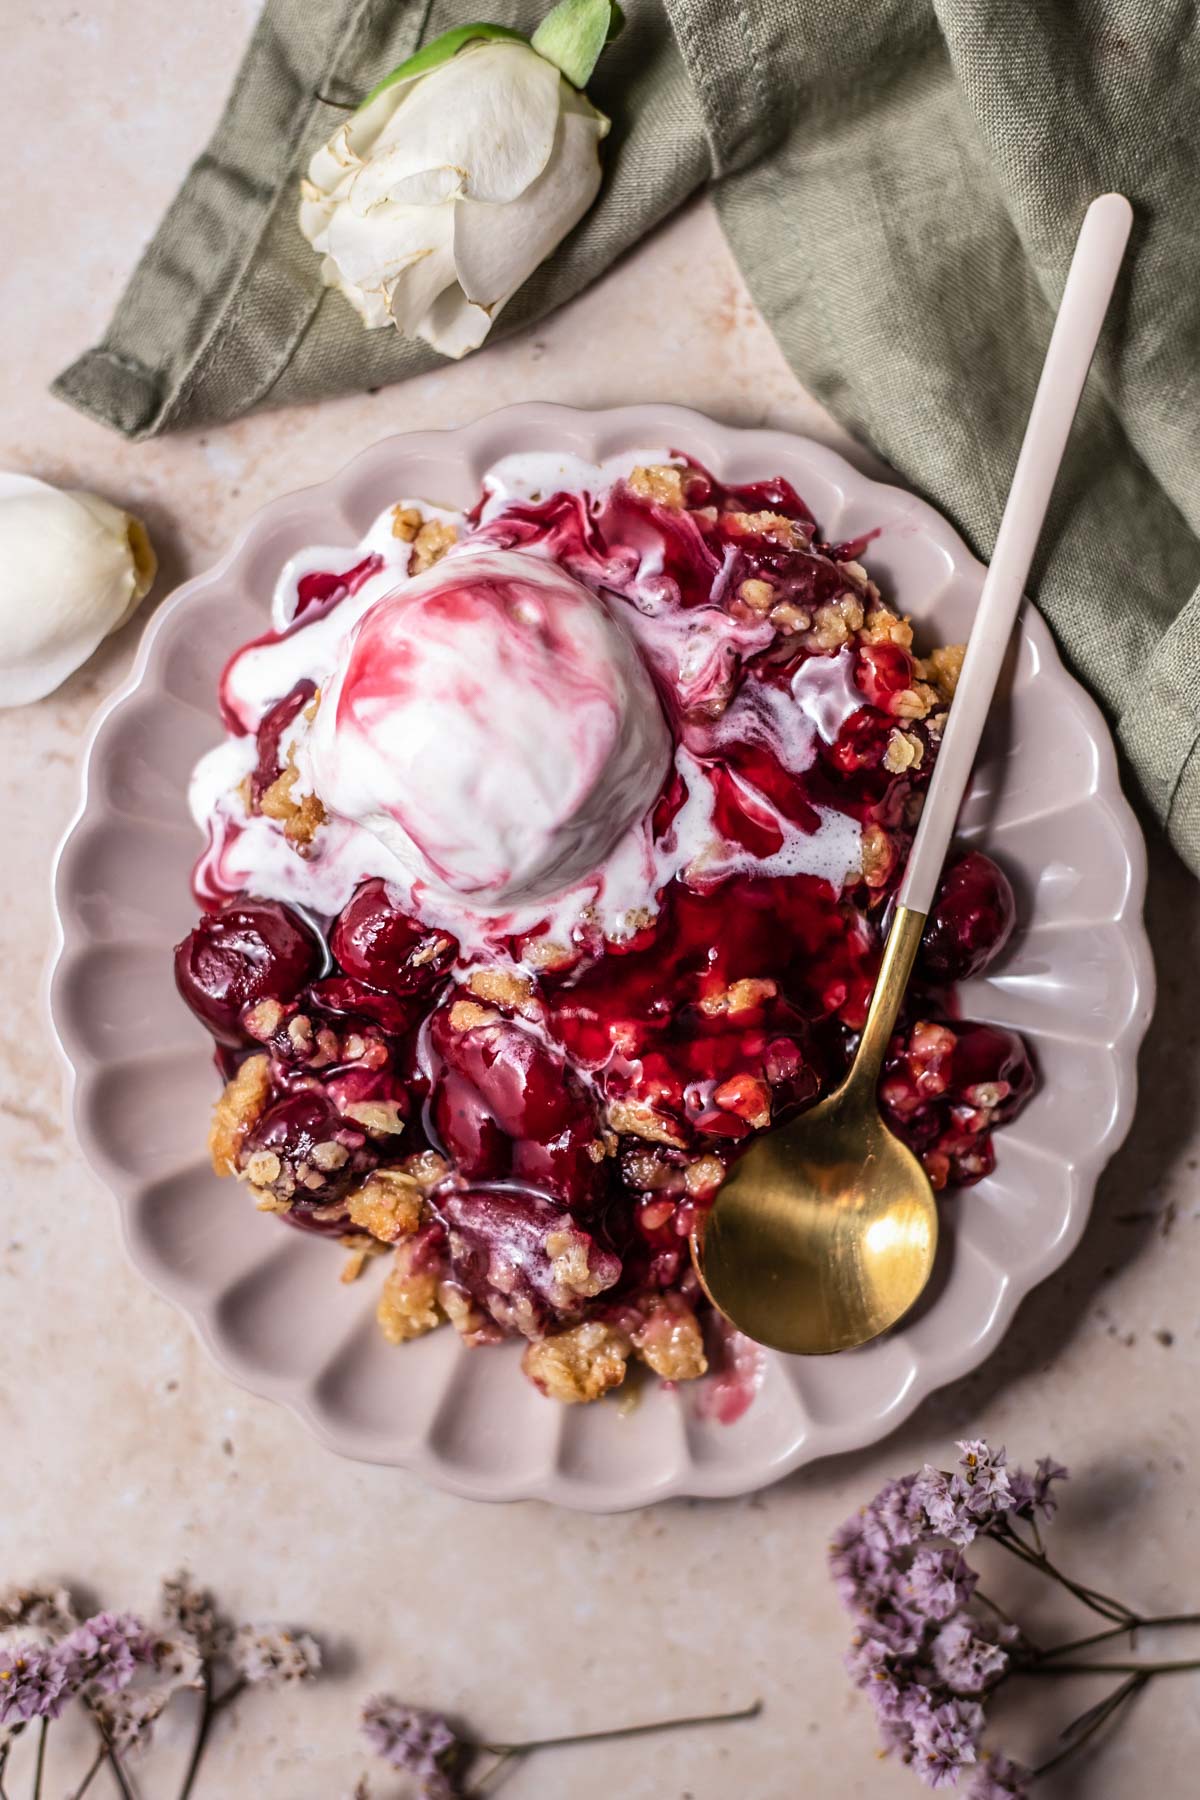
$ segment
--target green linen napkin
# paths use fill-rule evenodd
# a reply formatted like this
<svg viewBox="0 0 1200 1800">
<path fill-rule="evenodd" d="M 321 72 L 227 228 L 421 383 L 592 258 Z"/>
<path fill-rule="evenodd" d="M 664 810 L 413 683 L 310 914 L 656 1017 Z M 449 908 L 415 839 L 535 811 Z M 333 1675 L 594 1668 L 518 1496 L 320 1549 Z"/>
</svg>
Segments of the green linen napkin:
<svg viewBox="0 0 1200 1800">
<path fill-rule="evenodd" d="M 1060 484 L 1031 588 L 1066 654 L 1108 710 L 1142 792 L 1189 864 L 1200 873 L 1200 40 L 1193 0 L 701 0 L 629 0 L 627 31 L 604 53 L 588 92 L 614 120 L 601 201 L 502 314 L 493 336 L 508 334 L 571 297 L 707 180 L 747 282 L 801 381 L 948 514 L 985 558 L 991 546 L 1077 228 L 1088 198 L 1111 187 L 1128 193 L 1138 214 L 1130 256 Z M 308 157 L 341 117 L 326 101 L 355 99 L 421 43 L 482 13 L 529 31 L 548 6 L 498 0 L 268 0 L 220 126 L 147 250 L 103 342 L 58 378 L 56 392 L 131 437 L 232 418 L 249 410 L 382 385 L 438 363 L 435 352 L 385 331 L 366 333 L 340 295 L 321 289 L 317 259 L 295 225 L 297 180 Z"/>
</svg>

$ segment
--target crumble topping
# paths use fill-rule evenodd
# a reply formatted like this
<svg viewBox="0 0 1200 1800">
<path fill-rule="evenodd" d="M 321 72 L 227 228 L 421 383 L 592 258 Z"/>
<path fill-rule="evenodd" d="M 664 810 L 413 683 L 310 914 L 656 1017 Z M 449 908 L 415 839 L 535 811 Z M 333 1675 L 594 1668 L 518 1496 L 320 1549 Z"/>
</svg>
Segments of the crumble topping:
<svg viewBox="0 0 1200 1800">
<path fill-rule="evenodd" d="M 343 1107 L 343 1115 L 361 1126 L 372 1135 L 399 1135 L 405 1128 L 405 1121 L 395 1100 L 352 1101 Z"/>
<path fill-rule="evenodd" d="M 616 1327 L 598 1320 L 589 1320 L 571 1329 L 529 1344 L 522 1357 L 522 1367 L 527 1376 L 548 1397 L 566 1404 L 576 1404 L 594 1401 L 623 1382 L 631 1349 L 630 1339 Z"/>
<path fill-rule="evenodd" d="M 644 1320 L 632 1335 L 633 1346 L 640 1359 L 661 1379 L 674 1382 L 695 1380 L 707 1373 L 708 1367 L 701 1329 L 693 1309 L 682 1296 L 675 1294 L 654 1295 L 647 1303 Z"/>
<path fill-rule="evenodd" d="M 756 1130 L 766 1129 L 771 1119 L 771 1093 L 765 1082 L 746 1074 L 739 1074 L 722 1083 L 714 1092 L 713 1099 L 716 1105 L 743 1118 Z"/>
<path fill-rule="evenodd" d="M 218 1176 L 237 1173 L 239 1155 L 246 1136 L 263 1111 L 272 1087 L 269 1059 L 264 1054 L 248 1057 L 229 1081 L 215 1106 L 208 1141 L 212 1165 Z"/>
<path fill-rule="evenodd" d="M 954 697 L 966 650 L 965 643 L 935 648 L 925 660 L 918 659 L 916 669 L 923 682 L 928 683 L 942 702 L 948 704 Z"/>
<path fill-rule="evenodd" d="M 761 614 L 769 614 L 776 600 L 776 589 L 769 581 L 759 578 L 753 578 L 742 581 L 738 590 L 739 597 L 751 611 Z"/>
<path fill-rule="evenodd" d="M 499 1020 L 499 1015 L 492 1009 L 467 1001 L 457 1001 L 450 1008 L 449 1017 L 452 1028 L 458 1032 L 466 1032 L 495 1023 Z"/>
<path fill-rule="evenodd" d="M 261 795 L 257 809 L 263 816 L 281 822 L 287 840 L 300 850 L 310 845 L 325 816 L 324 805 L 314 793 L 304 793 L 297 798 L 294 793 L 299 777 L 294 758 L 294 752 L 289 752 L 289 764 Z"/>
<path fill-rule="evenodd" d="M 604 1271 L 592 1268 L 590 1257 L 592 1240 L 585 1234 L 568 1227 L 560 1226 L 546 1235 L 545 1249 L 550 1265 L 552 1281 L 563 1298 L 591 1298 L 603 1291 L 608 1284 L 604 1277 Z"/>
<path fill-rule="evenodd" d="M 361 1185 L 350 1192 L 346 1199 L 346 1208 L 351 1221 L 385 1245 L 411 1236 L 419 1229 L 423 1216 L 423 1198 L 421 1184 L 402 1167 L 396 1168 L 385 1167 L 373 1170 Z"/>
<path fill-rule="evenodd" d="M 654 1110 L 648 1103 L 629 1100 L 611 1100 L 607 1109 L 607 1121 L 610 1128 L 618 1134 L 628 1134 L 650 1141 L 682 1147 L 686 1142 L 675 1123 Z"/>
<path fill-rule="evenodd" d="M 887 749 L 884 758 L 884 766 L 894 772 L 899 773 L 909 768 L 919 768 L 924 757 L 924 745 L 920 737 L 913 733 L 894 728 L 889 734 Z"/>
<path fill-rule="evenodd" d="M 889 878 L 896 858 L 890 837 L 882 825 L 874 822 L 864 830 L 862 841 L 862 876 L 868 887 L 875 889 L 882 888 Z"/>
<path fill-rule="evenodd" d="M 862 628 L 865 616 L 862 602 L 856 594 L 846 592 L 833 601 L 818 607 L 813 619 L 812 641 L 815 648 L 825 651 L 840 649 L 849 644 L 854 634 Z"/>
<path fill-rule="evenodd" d="M 521 1012 L 535 1016 L 541 1011 L 535 1000 L 535 985 L 533 979 L 511 970 L 496 967 L 474 970 L 468 978 L 467 987 L 477 998 L 510 1011 Z"/>
<path fill-rule="evenodd" d="M 908 650 L 914 641 L 911 624 L 907 618 L 898 616 L 882 604 L 877 604 L 865 617 L 861 630 L 862 640 L 868 643 L 892 642 Z"/>
<path fill-rule="evenodd" d="M 629 477 L 629 486 L 636 495 L 657 505 L 674 510 L 682 510 L 686 504 L 687 494 L 686 470 L 674 465 L 661 464 L 635 467 Z"/>
<path fill-rule="evenodd" d="M 725 515 L 726 524 L 738 535 L 764 538 L 771 543 L 787 549 L 803 548 L 806 540 L 803 532 L 794 520 L 785 515 L 767 511 L 751 513 L 747 512 L 731 511 Z"/>
<path fill-rule="evenodd" d="M 392 1344 L 401 1344 L 432 1331 L 440 1324 L 442 1316 L 438 1303 L 438 1284 L 436 1274 L 427 1265 L 417 1240 L 409 1239 L 398 1243 L 377 1304 L 376 1317 L 384 1337 Z"/>
<path fill-rule="evenodd" d="M 698 1003 L 702 1011 L 711 1017 L 748 1012 L 760 1007 L 779 992 L 775 980 L 743 978 L 721 990 L 704 995 Z"/>
<path fill-rule="evenodd" d="M 412 541 L 411 573 L 418 574 L 432 566 L 457 542 L 457 528 L 452 524 L 439 520 L 427 520 L 418 529 Z"/>
</svg>

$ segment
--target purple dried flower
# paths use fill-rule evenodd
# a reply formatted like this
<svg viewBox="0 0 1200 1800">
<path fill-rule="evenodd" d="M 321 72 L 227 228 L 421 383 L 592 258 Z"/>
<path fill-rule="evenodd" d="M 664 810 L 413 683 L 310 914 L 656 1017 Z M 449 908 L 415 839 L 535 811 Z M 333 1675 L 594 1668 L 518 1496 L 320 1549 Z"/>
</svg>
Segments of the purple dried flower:
<svg viewBox="0 0 1200 1800">
<path fill-rule="evenodd" d="M 1052 1491 L 1053 1484 L 1069 1478 L 1069 1470 L 1049 1457 L 1042 1457 L 1037 1461 L 1034 1479 L 1034 1505 L 1048 1520 L 1057 1511 L 1058 1499 Z"/>
<path fill-rule="evenodd" d="M 990 1502 L 989 1511 L 1006 1510 L 1010 1497 L 1005 1448 L 993 1452 L 984 1440 L 958 1441 L 957 1448 L 961 1451 L 960 1464 L 966 1471 L 967 1482 L 977 1496 Z"/>
<path fill-rule="evenodd" d="M 1019 1468 L 1009 1472 L 1011 1496 L 1010 1509 L 1017 1517 L 1026 1520 L 1033 1520 L 1039 1511 L 1047 1519 L 1052 1518 L 1057 1509 L 1058 1501 L 1053 1491 L 1054 1484 L 1068 1477 L 1069 1471 L 1052 1458 L 1044 1457 L 1039 1459 L 1034 1474 Z"/>
<path fill-rule="evenodd" d="M 1010 1512 L 1018 1518 L 1028 1520 L 1034 1517 L 1036 1502 L 1036 1486 L 1034 1477 L 1027 1471 L 1018 1467 L 1009 1471 L 1010 1496 Z"/>
<path fill-rule="evenodd" d="M 979 1578 L 957 1550 L 942 1550 L 926 1547 L 916 1551 L 907 1575 L 906 1586 L 914 1608 L 934 1622 L 943 1622 L 968 1605 Z"/>
<path fill-rule="evenodd" d="M 126 1686 L 132 1679 L 139 1664 L 149 1663 L 153 1656 L 152 1641 L 142 1621 L 131 1613 L 116 1614 L 105 1610 L 76 1627 L 57 1648 L 55 1654 L 67 1682 L 74 1688 L 89 1686 L 99 1693 L 110 1693 Z"/>
<path fill-rule="evenodd" d="M 982 1532 L 991 1529 L 999 1518 L 1013 1507 L 1014 1497 L 1004 1449 L 993 1452 L 983 1439 L 959 1442 L 961 1474 L 948 1474 L 926 1465 L 916 1479 L 912 1500 L 921 1508 L 931 1532 L 963 1547 Z"/>
<path fill-rule="evenodd" d="M 911 1726 L 901 1718 L 887 1719 L 880 1717 L 878 1722 L 884 1755 L 894 1755 L 905 1765 L 911 1764 L 915 1755 Z"/>
<path fill-rule="evenodd" d="M 991 1687 L 1007 1670 L 1009 1657 L 997 1644 L 977 1635 L 967 1618 L 955 1618 L 945 1625 L 934 1640 L 932 1650 L 934 1667 L 940 1680 L 958 1693 L 979 1694 Z"/>
<path fill-rule="evenodd" d="M 980 1529 L 980 1518 L 971 1503 L 971 1490 L 961 1477 L 949 1475 L 926 1464 L 917 1478 L 914 1496 L 921 1506 L 931 1532 L 963 1547 L 973 1541 Z"/>
<path fill-rule="evenodd" d="M 986 1757 L 968 1791 L 968 1800 L 1029 1800 L 1029 1783 L 1032 1778 L 1029 1770 L 994 1751 Z"/>
<path fill-rule="evenodd" d="M 923 1705 L 917 1697 L 922 1690 L 914 1690 L 908 1718 L 912 1731 L 915 1768 L 926 1785 L 932 1788 L 956 1785 L 960 1771 L 978 1762 L 978 1749 L 985 1722 L 983 1707 L 972 1701 L 954 1699 L 931 1705 L 926 1695 Z"/>
<path fill-rule="evenodd" d="M 891 1559 L 869 1544 L 864 1533 L 864 1514 L 856 1514 L 835 1531 L 829 1550 L 830 1570 L 846 1608 L 870 1611 L 889 1590 L 892 1572 Z"/>
<path fill-rule="evenodd" d="M 916 1657 L 920 1651 L 925 1633 L 925 1621 L 917 1615 L 898 1608 L 877 1613 L 870 1618 L 869 1630 L 885 1644 L 891 1657 L 906 1660 Z"/>
<path fill-rule="evenodd" d="M 910 1475 L 887 1483 L 863 1511 L 863 1534 L 869 1545 L 881 1552 L 907 1548 L 928 1532 L 923 1510 L 915 1494 L 918 1477 Z"/>
<path fill-rule="evenodd" d="M 405 1704 L 389 1695 L 370 1696 L 361 1709 L 360 1728 L 371 1750 L 395 1769 L 407 1771 L 421 1779 L 422 1800 L 454 1800 L 458 1790 L 453 1773 L 464 1748 L 447 1718 L 436 1711 Z"/>
<path fill-rule="evenodd" d="M 36 1718 L 51 1720 L 57 1718 L 72 1696 L 70 1684 L 56 1653 L 30 1642 L 0 1650 L 0 1727 L 24 1724 Z"/>
<path fill-rule="evenodd" d="M 887 1646 L 877 1639 L 871 1638 L 858 1643 L 846 1656 L 846 1666 L 855 1684 L 867 1693 L 881 1726 L 898 1722 L 905 1716 L 907 1686 L 894 1671 Z"/>
</svg>

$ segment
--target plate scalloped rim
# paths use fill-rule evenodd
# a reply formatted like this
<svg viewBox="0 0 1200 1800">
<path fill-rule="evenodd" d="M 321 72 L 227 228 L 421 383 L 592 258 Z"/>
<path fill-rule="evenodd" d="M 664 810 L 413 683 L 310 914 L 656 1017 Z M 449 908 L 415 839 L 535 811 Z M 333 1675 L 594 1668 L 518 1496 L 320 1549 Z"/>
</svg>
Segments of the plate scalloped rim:
<svg viewBox="0 0 1200 1800">
<path fill-rule="evenodd" d="M 1077 1177 L 1061 1227 L 1018 1275 L 1001 1270 L 986 1318 L 973 1333 L 944 1332 L 941 1345 L 911 1356 L 911 1369 L 882 1412 L 849 1409 L 839 1418 L 809 1418 L 751 1457 L 738 1454 L 737 1428 L 710 1427 L 727 1435 L 729 1454 L 699 1464 L 690 1453 L 665 1472 L 571 1474 L 560 1462 L 566 1421 L 559 1419 L 553 1454 L 537 1472 L 451 1462 L 431 1433 L 440 1409 L 432 1407 L 424 1434 L 398 1448 L 331 1418 L 313 1399 L 316 1376 L 288 1377 L 251 1361 L 227 1339 L 214 1301 L 202 1306 L 132 1219 L 135 1184 L 106 1154 L 82 1112 L 99 1060 L 81 1044 L 62 991 L 62 975 L 76 943 L 67 878 L 73 846 L 99 806 L 93 780 L 108 725 L 145 686 L 155 651 L 170 641 L 182 616 L 200 594 L 220 589 L 278 527 L 298 518 L 308 505 L 335 501 L 342 518 L 385 468 L 425 461 L 482 467 L 513 446 L 513 436 L 556 450 L 572 437 L 590 444 L 594 459 L 619 447 L 671 444 L 727 474 L 730 464 L 788 474 L 798 486 L 821 477 L 860 508 L 874 504 L 946 554 L 954 578 L 977 586 L 984 570 L 952 528 L 931 506 L 905 490 L 867 478 L 828 446 L 771 429 L 726 427 L 682 407 L 642 405 L 593 412 L 533 402 L 496 411 L 462 428 L 390 436 L 359 454 L 331 479 L 276 499 L 248 520 L 225 555 L 158 606 L 142 637 L 130 674 L 101 707 L 91 726 L 84 749 L 81 799 L 53 859 L 55 939 L 45 974 L 45 998 L 64 1067 L 71 1123 L 80 1152 L 115 1196 L 126 1254 L 140 1274 L 187 1317 L 216 1364 L 239 1386 L 287 1406 L 328 1449 L 363 1460 L 404 1467 L 449 1492 L 479 1500 L 539 1499 L 594 1512 L 621 1510 L 676 1496 L 723 1498 L 751 1492 L 820 1457 L 865 1448 L 893 1431 L 927 1395 L 978 1366 L 999 1344 L 1024 1294 L 1060 1266 L 1083 1235 L 1098 1174 L 1128 1132 L 1136 1099 L 1136 1055 L 1153 1007 L 1154 971 L 1141 916 L 1146 878 L 1145 844 L 1122 792 L 1111 737 L 1098 707 L 1065 670 L 1041 617 L 1027 605 L 1022 631 L 1037 653 L 1037 675 L 1067 692 L 1098 763 L 1092 806 L 1126 860 L 1125 899 L 1115 920 L 1133 987 L 1126 1015 L 1111 1038 L 1117 1088 L 1107 1127 L 1075 1164 Z M 573 1420 L 595 1411 L 613 1414 L 609 1407 L 573 1410 Z M 189 840 L 188 868 L 199 846 Z M 927 1316 L 936 1320 L 944 1295 Z"/>
</svg>

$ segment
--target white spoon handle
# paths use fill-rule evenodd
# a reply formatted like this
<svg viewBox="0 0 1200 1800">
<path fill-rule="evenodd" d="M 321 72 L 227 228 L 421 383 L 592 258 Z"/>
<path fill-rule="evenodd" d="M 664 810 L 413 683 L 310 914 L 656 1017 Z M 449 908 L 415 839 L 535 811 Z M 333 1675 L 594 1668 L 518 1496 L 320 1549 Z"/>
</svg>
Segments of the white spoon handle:
<svg viewBox="0 0 1200 1800">
<path fill-rule="evenodd" d="M 897 903 L 923 915 L 929 911 L 1003 661 L 1047 508 L 1129 235 L 1133 214 L 1128 200 L 1113 192 L 1091 202 L 1083 221 L 971 633 L 952 706 Z"/>
</svg>

